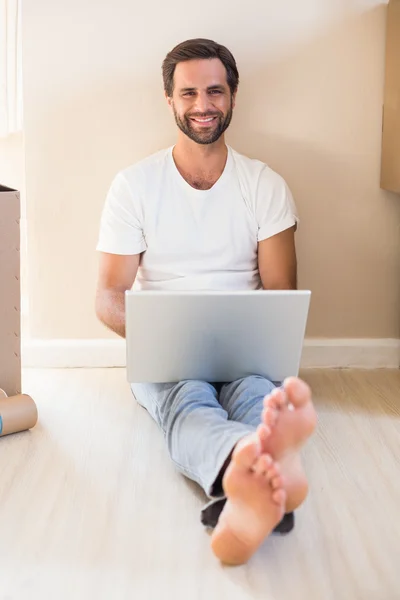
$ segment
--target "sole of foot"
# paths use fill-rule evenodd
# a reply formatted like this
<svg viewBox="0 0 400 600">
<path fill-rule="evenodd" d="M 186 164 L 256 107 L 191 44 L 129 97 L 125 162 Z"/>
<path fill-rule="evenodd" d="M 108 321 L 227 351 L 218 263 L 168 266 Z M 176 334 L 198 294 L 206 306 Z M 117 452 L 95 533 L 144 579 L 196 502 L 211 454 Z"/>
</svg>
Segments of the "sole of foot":
<svg viewBox="0 0 400 600">
<path fill-rule="evenodd" d="M 262 420 L 268 429 L 268 437 L 267 444 L 268 450 L 275 460 L 280 460 L 286 454 L 296 452 L 300 449 L 315 430 L 317 419 L 316 413 L 312 402 L 311 391 L 308 385 L 300 379 L 294 378 L 289 378 L 284 383 L 282 388 L 278 388 L 265 398 Z"/>
<path fill-rule="evenodd" d="M 286 512 L 293 512 L 305 499 L 308 492 L 308 485 L 300 457 L 300 450 L 313 433 L 317 423 L 317 416 L 312 401 L 311 389 L 304 381 L 292 377 L 285 381 L 282 388 L 278 388 L 264 399 L 264 408 L 262 418 L 263 423 L 258 430 L 258 435 L 261 442 L 263 451 L 269 453 L 280 465 L 287 497 Z"/>
<path fill-rule="evenodd" d="M 233 453 L 232 458 L 223 478 L 223 488 L 228 500 L 213 533 L 211 543 L 214 554 L 226 565 L 240 565 L 247 562 L 273 530 L 283 517 L 284 513 L 286 497 L 279 465 L 275 462 L 269 454 L 263 452 L 258 434 L 253 434 L 243 439 L 236 447 Z"/>
</svg>

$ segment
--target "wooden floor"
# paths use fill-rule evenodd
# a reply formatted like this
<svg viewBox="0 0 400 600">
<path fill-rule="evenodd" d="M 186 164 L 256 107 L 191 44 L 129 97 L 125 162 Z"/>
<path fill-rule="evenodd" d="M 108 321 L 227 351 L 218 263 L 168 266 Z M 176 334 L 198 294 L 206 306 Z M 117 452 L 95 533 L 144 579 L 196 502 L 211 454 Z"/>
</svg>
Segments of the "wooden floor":
<svg viewBox="0 0 400 600">
<path fill-rule="evenodd" d="M 200 525 L 199 512 L 205 500 L 200 490 L 175 472 L 169 461 L 162 436 L 146 412 L 136 405 L 125 381 L 125 370 L 26 370 L 23 391 L 32 395 L 39 406 L 40 422 L 32 432 L 0 438 L 0 600 L 156 600 L 241 599 L 282 600 L 400 600 L 400 371 L 353 372 L 349 371 L 310 371 L 302 374 L 312 387 L 319 416 L 319 431 L 303 452 L 312 490 L 306 504 L 298 511 L 295 530 L 288 536 L 270 538 L 246 567 L 222 568 L 209 551 L 209 536 Z"/>
</svg>

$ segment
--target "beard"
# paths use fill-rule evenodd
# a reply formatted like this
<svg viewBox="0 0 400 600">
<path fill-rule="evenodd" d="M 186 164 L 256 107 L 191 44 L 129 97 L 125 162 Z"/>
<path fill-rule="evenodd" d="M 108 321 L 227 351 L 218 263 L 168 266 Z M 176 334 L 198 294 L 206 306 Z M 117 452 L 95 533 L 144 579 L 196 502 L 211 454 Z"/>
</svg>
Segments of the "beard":
<svg viewBox="0 0 400 600">
<path fill-rule="evenodd" d="M 211 113 L 198 113 L 186 114 L 181 118 L 176 111 L 173 105 L 173 110 L 176 123 L 180 130 L 195 143 L 205 145 L 212 144 L 219 140 L 231 123 L 233 111 L 232 103 L 226 115 L 219 111 Z M 192 117 L 204 118 L 217 117 L 217 126 L 213 125 L 208 131 L 206 127 L 204 131 L 195 129 L 191 120 Z"/>
</svg>

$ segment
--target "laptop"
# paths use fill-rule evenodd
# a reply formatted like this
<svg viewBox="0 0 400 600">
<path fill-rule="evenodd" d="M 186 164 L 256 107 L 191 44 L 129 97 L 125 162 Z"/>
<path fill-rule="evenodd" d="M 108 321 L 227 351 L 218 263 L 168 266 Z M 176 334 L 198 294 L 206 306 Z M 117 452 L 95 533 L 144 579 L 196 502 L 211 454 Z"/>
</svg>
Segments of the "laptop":
<svg viewBox="0 0 400 600">
<path fill-rule="evenodd" d="M 261 375 L 276 383 L 281 382 L 287 377 L 298 375 L 310 303 L 311 292 L 295 290 L 285 291 L 187 291 L 142 291 L 128 290 L 125 296 L 127 373 L 128 383 L 170 383 L 185 380 L 200 380 L 212 383 L 229 382 L 252 375 Z"/>
</svg>

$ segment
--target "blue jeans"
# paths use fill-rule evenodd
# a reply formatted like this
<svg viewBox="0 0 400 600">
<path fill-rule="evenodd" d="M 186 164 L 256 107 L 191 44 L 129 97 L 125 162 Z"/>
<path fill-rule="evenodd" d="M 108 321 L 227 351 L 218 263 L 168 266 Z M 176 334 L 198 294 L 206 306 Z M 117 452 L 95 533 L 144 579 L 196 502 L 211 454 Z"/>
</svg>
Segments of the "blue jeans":
<svg viewBox="0 0 400 600">
<path fill-rule="evenodd" d="M 275 388 L 275 384 L 260 376 L 250 376 L 230 383 L 215 385 L 200 381 L 189 380 L 171 384 L 131 384 L 132 391 L 138 403 L 145 408 L 160 427 L 165 437 L 170 456 L 176 467 L 182 474 L 198 483 L 210 499 L 218 499 L 223 498 L 221 477 L 224 467 L 233 449 L 239 440 L 256 429 L 260 423 L 264 397 Z"/>
</svg>

